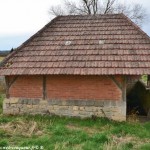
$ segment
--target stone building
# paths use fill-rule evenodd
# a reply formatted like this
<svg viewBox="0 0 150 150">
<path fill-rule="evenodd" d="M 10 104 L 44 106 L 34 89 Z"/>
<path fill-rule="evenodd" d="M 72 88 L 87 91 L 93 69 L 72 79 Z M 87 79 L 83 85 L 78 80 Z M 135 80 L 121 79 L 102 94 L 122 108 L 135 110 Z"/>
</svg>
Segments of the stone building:
<svg viewBox="0 0 150 150">
<path fill-rule="evenodd" d="M 150 38 L 137 26 L 123 14 L 108 14 L 110 15 L 80 16 L 58 16 L 19 47 L 6 57 L 6 58 L 1 65 L 0 74 L 5 76 L 7 89 L 6 92 L 7 97 L 4 101 L 3 110 L 4 114 L 22 114 L 26 113 L 35 114 L 45 114 L 65 116 L 92 117 L 90 116 L 107 117 L 114 120 L 122 121 L 126 119 L 126 92 L 127 82 L 132 79 L 144 74 L 150 74 Z"/>
</svg>

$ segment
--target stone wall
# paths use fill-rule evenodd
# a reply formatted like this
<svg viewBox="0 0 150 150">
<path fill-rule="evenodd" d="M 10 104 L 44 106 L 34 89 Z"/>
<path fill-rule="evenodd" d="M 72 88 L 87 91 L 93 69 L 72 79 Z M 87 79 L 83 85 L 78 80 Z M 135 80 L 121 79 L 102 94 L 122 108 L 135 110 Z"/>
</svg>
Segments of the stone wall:
<svg viewBox="0 0 150 150">
<path fill-rule="evenodd" d="M 19 114 L 27 114 L 25 113 L 34 114 L 42 114 L 57 115 L 62 116 L 79 117 L 83 118 L 95 116 L 100 117 L 106 117 L 114 120 L 121 121 L 125 121 L 126 119 L 126 103 L 125 101 L 103 100 L 105 101 L 99 100 L 50 100 L 34 99 L 14 98 L 8 98 L 10 99 L 5 99 L 3 105 L 3 113 L 6 114 L 14 114 L 12 115 Z"/>
</svg>

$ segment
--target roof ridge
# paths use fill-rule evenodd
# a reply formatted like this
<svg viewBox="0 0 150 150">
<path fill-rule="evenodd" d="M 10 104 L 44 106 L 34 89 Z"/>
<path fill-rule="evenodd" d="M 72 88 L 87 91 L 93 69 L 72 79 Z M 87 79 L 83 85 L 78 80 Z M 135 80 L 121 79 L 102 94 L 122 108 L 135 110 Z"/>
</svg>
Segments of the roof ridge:
<svg viewBox="0 0 150 150">
<path fill-rule="evenodd" d="M 150 38 L 141 28 L 130 19 L 123 13 L 120 14 L 130 23 L 141 33 L 143 33 L 141 34 L 150 40 Z"/>
<path fill-rule="evenodd" d="M 78 16 L 82 17 L 83 15 L 83 17 L 88 16 L 94 16 L 92 17 L 97 16 L 106 16 L 111 15 L 109 16 L 114 15 L 121 15 L 123 13 L 115 13 L 111 14 L 94 14 L 96 15 L 91 14 L 79 15 L 59 15 L 59 17 L 65 17 Z"/>
<path fill-rule="evenodd" d="M 20 50 L 21 50 L 21 48 L 25 46 L 27 44 L 34 38 L 39 34 L 41 34 L 45 29 L 46 28 L 50 25 L 54 23 L 60 16 L 58 16 L 53 19 L 43 27 L 37 32 L 30 37 L 23 43 L 12 52 L 7 56 L 6 57 L 0 64 L 0 67 L 4 66 L 5 63 L 14 55 Z"/>
</svg>

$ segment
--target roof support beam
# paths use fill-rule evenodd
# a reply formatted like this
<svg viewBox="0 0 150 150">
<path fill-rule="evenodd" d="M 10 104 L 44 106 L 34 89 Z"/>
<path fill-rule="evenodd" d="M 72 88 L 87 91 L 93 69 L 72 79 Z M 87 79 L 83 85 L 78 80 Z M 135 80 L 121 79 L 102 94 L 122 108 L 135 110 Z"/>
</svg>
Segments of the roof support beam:
<svg viewBox="0 0 150 150">
<path fill-rule="evenodd" d="M 106 76 L 109 78 L 116 84 L 118 88 L 122 91 L 122 85 L 117 81 L 115 77 L 111 75 L 112 76 Z"/>
<path fill-rule="evenodd" d="M 11 87 L 18 78 L 20 76 L 15 76 L 11 82 L 9 84 L 9 89 Z"/>
<path fill-rule="evenodd" d="M 9 98 L 9 90 L 10 88 L 15 82 L 18 78 L 20 76 L 15 76 L 12 80 L 11 82 L 9 79 L 10 78 L 6 76 L 5 78 L 6 88 L 6 97 Z"/>
<path fill-rule="evenodd" d="M 46 76 L 43 76 L 43 99 L 45 100 L 47 96 L 46 93 Z"/>
<path fill-rule="evenodd" d="M 108 76 L 108 78 L 110 78 L 116 85 L 121 91 L 122 93 L 122 97 L 123 101 L 126 101 L 126 76 L 123 77 L 123 83 L 121 84 L 118 82 L 114 76 Z"/>
</svg>

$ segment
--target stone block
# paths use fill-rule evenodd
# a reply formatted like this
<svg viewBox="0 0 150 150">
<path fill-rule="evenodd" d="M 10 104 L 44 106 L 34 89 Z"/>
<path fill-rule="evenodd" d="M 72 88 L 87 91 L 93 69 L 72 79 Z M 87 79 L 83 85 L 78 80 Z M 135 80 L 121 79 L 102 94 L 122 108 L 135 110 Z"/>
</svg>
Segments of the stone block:
<svg viewBox="0 0 150 150">
<path fill-rule="evenodd" d="M 94 106 L 95 105 L 95 101 L 93 100 L 87 100 L 86 103 L 87 104 L 83 106 Z"/>
<path fill-rule="evenodd" d="M 60 108 L 59 105 L 53 105 L 54 110 L 58 110 Z"/>
<path fill-rule="evenodd" d="M 73 106 L 68 106 L 68 110 L 73 111 Z"/>
<path fill-rule="evenodd" d="M 104 101 L 96 100 L 94 102 L 94 106 L 100 107 L 104 107 Z"/>
<path fill-rule="evenodd" d="M 95 112 L 94 115 L 98 117 L 105 117 L 105 115 L 101 112 Z"/>
<path fill-rule="evenodd" d="M 18 108 L 14 108 L 13 111 L 14 116 L 15 115 L 20 113 L 18 112 L 20 112 Z"/>
<path fill-rule="evenodd" d="M 8 108 L 6 103 L 3 103 L 3 110 L 5 109 L 9 109 Z"/>
<path fill-rule="evenodd" d="M 57 105 L 57 101 L 55 100 L 48 100 L 48 104 L 51 105 Z"/>
<path fill-rule="evenodd" d="M 59 108 L 59 110 L 68 110 L 68 106 L 58 106 Z"/>
<path fill-rule="evenodd" d="M 73 114 L 75 116 L 79 116 L 79 111 L 73 111 L 72 115 Z"/>
<path fill-rule="evenodd" d="M 107 100 L 105 101 L 104 102 L 104 107 L 111 107 L 111 101 Z"/>
<path fill-rule="evenodd" d="M 9 103 L 14 104 L 18 103 L 18 98 L 14 98 L 10 99 Z"/>
<path fill-rule="evenodd" d="M 36 99 L 32 100 L 32 102 L 33 105 L 37 105 L 41 102 L 40 101 L 39 99 Z"/>
<path fill-rule="evenodd" d="M 8 115 L 14 114 L 13 113 L 13 109 L 12 108 L 10 109 L 5 109 L 3 110 L 3 114 Z"/>
<path fill-rule="evenodd" d="M 78 105 L 78 100 L 68 100 L 67 103 L 67 105 L 72 106 Z"/>
<path fill-rule="evenodd" d="M 86 100 L 79 100 L 78 102 L 78 106 L 89 106 L 87 105 L 91 103 Z"/>
<path fill-rule="evenodd" d="M 50 106 L 44 105 L 39 104 L 39 109 L 48 109 L 49 107 Z"/>
<path fill-rule="evenodd" d="M 23 104 L 25 104 L 32 105 L 33 103 L 31 99 L 27 100 L 28 99 L 24 100 Z"/>
<path fill-rule="evenodd" d="M 79 110 L 84 111 L 85 109 L 85 107 L 79 107 Z"/>
<path fill-rule="evenodd" d="M 13 103 L 14 104 L 10 104 L 12 108 L 16 108 L 17 104 Z"/>
<path fill-rule="evenodd" d="M 26 105 L 26 107 L 30 109 L 34 107 L 31 105 Z"/>
<path fill-rule="evenodd" d="M 39 107 L 38 105 L 32 105 L 32 109 L 36 111 L 38 111 Z"/>
<path fill-rule="evenodd" d="M 48 110 L 54 110 L 54 106 L 48 106 Z"/>
<path fill-rule="evenodd" d="M 76 111 L 80 108 L 77 106 L 73 106 L 73 110 Z"/>
<path fill-rule="evenodd" d="M 28 99 L 20 98 L 18 101 L 18 103 L 23 104 L 27 104 L 32 100 Z"/>
<path fill-rule="evenodd" d="M 92 112 L 93 111 L 93 107 L 85 107 L 85 110 L 88 112 Z"/>
<path fill-rule="evenodd" d="M 93 111 L 96 112 L 100 111 L 101 109 L 101 107 L 97 107 L 93 106 Z"/>
<path fill-rule="evenodd" d="M 23 108 L 23 104 L 18 104 L 20 103 L 16 104 L 16 107 L 19 108 Z"/>
<path fill-rule="evenodd" d="M 48 105 L 48 101 L 46 100 L 40 100 L 39 103 L 39 105 Z"/>
<path fill-rule="evenodd" d="M 113 107 L 117 106 L 118 101 L 111 101 L 111 106 Z"/>
<path fill-rule="evenodd" d="M 6 97 L 3 102 L 4 103 L 10 103 L 10 99 L 6 99 Z"/>
<path fill-rule="evenodd" d="M 84 115 L 86 117 L 90 117 L 95 113 L 91 112 L 81 111 L 79 113 L 82 117 Z"/>
<path fill-rule="evenodd" d="M 62 106 L 68 106 L 68 102 L 66 100 L 62 100 L 61 104 L 62 102 Z"/>
</svg>

